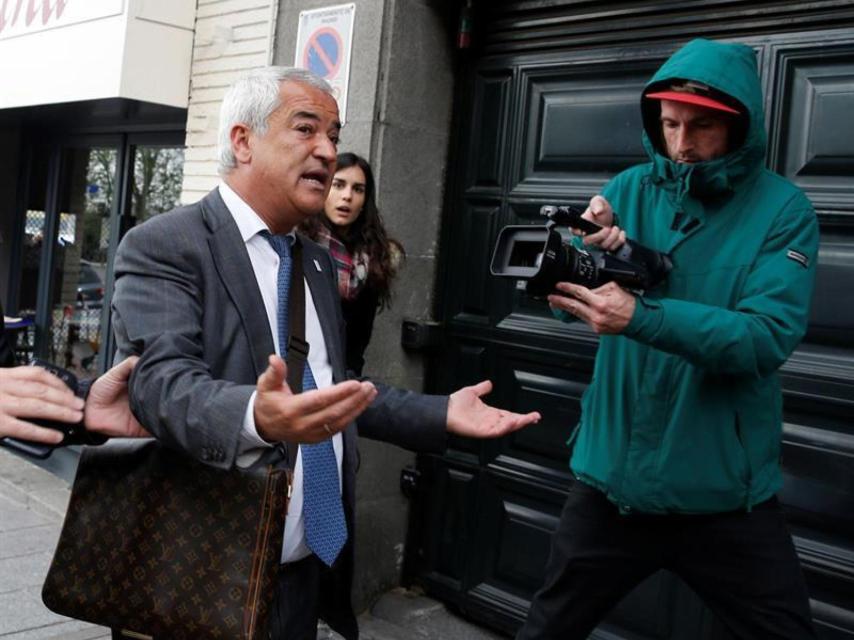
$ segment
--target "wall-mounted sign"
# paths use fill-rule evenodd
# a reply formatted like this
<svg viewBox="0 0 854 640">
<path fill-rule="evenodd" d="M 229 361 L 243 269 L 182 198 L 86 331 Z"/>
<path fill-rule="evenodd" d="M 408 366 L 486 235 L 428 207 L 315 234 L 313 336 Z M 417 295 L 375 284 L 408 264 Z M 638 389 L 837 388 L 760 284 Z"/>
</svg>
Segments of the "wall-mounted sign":
<svg viewBox="0 0 854 640">
<path fill-rule="evenodd" d="M 110 98 L 123 98 L 183 108 L 187 107 L 193 46 L 193 30 L 185 27 L 189 21 L 187 5 L 197 6 L 195 1 L 179 0 L 0 0 L 0 109 Z"/>
<path fill-rule="evenodd" d="M 347 4 L 300 12 L 294 66 L 307 69 L 324 78 L 332 86 L 339 108 L 342 124 L 346 119 L 346 114 L 355 4 Z"/>
<path fill-rule="evenodd" d="M 6 39 L 54 28 L 102 18 L 123 13 L 125 0 L 0 0 L 0 39 Z"/>
</svg>

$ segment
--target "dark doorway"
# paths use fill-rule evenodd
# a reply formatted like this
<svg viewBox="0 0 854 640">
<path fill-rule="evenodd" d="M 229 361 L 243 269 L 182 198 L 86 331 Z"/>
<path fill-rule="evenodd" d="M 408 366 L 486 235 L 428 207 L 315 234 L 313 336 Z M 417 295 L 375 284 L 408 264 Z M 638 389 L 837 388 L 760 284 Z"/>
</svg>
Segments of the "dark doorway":
<svg viewBox="0 0 854 640">
<path fill-rule="evenodd" d="M 854 120 L 854 10 L 830 3 L 668 2 L 586 3 L 568 1 L 475 3 L 475 49 L 466 54 L 458 80 L 457 122 L 442 242 L 441 316 L 446 328 L 446 345 L 434 366 L 433 391 L 444 392 L 490 377 L 495 384 L 494 398 L 515 411 L 541 410 L 543 422 L 499 442 L 452 441 L 446 456 L 419 456 L 420 479 L 407 548 L 408 573 L 435 594 L 483 622 L 512 634 L 525 617 L 532 592 L 541 585 L 549 544 L 569 481 L 567 440 L 580 412 L 580 399 L 589 380 L 598 341 L 584 326 L 556 322 L 544 303 L 530 300 L 512 284 L 488 276 L 492 245 L 505 224 L 543 224 L 537 213 L 543 204 L 586 202 L 612 175 L 644 159 L 638 101 L 642 85 L 673 49 L 696 35 L 744 42 L 756 48 L 765 89 L 770 144 L 767 165 L 802 187 L 818 209 L 823 234 L 818 281 L 809 334 L 782 371 L 785 407 L 784 458 L 785 487 L 780 494 L 809 584 L 815 619 L 822 638 L 854 638 L 854 423 L 854 199 Z M 670 574 L 659 573 L 641 585 L 614 610 L 594 637 L 635 639 L 730 638 L 696 596 Z"/>
</svg>

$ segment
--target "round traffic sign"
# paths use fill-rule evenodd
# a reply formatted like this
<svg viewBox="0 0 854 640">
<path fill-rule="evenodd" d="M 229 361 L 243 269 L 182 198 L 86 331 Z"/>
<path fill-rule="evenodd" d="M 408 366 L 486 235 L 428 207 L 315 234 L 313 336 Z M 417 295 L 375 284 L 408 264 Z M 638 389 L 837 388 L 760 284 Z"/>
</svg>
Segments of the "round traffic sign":
<svg viewBox="0 0 854 640">
<path fill-rule="evenodd" d="M 343 56 L 343 44 L 340 36 L 335 29 L 328 27 L 321 27 L 311 34 L 306 43 L 304 49 L 303 66 L 323 78 L 333 77 L 337 72 L 341 64 Z"/>
</svg>

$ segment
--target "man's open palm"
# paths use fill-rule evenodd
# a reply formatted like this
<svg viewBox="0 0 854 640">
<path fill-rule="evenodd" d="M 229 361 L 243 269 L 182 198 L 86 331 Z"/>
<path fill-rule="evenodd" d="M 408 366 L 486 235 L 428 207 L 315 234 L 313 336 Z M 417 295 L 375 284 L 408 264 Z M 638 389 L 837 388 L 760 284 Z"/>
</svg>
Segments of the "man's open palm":
<svg viewBox="0 0 854 640">
<path fill-rule="evenodd" d="M 450 396 L 448 405 L 447 422 L 447 431 L 460 436 L 479 438 L 492 438 L 499 437 L 539 421 L 541 416 L 538 412 L 521 414 L 496 408 L 484 403 L 481 398 L 492 391 L 492 383 L 487 380 L 475 385 L 461 388 Z"/>
</svg>

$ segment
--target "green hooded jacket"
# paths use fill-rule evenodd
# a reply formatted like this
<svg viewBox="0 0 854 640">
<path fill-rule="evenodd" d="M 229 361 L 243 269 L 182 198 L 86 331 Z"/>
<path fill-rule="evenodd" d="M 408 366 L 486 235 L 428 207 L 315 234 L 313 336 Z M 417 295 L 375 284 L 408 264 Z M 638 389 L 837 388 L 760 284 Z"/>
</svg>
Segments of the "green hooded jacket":
<svg viewBox="0 0 854 640">
<path fill-rule="evenodd" d="M 569 442 L 573 447 L 570 465 L 577 478 L 602 490 L 625 513 L 715 513 L 749 508 L 771 497 L 781 486 L 782 397 L 778 371 L 806 332 L 818 250 L 818 225 L 813 207 L 803 193 L 790 182 L 764 168 L 766 141 L 761 90 L 753 50 L 746 46 L 697 39 L 676 52 L 651 79 L 645 93 L 669 79 L 691 80 L 710 86 L 737 100 L 749 115 L 743 144 L 722 157 L 696 164 L 675 164 L 657 149 L 660 130 L 658 100 L 641 99 L 645 125 L 643 142 L 651 162 L 623 171 L 604 187 L 603 196 L 610 202 L 628 236 L 672 256 L 675 267 L 664 284 L 638 298 L 634 315 L 622 335 L 601 337 L 592 381 L 582 400 L 582 418 Z"/>
</svg>

